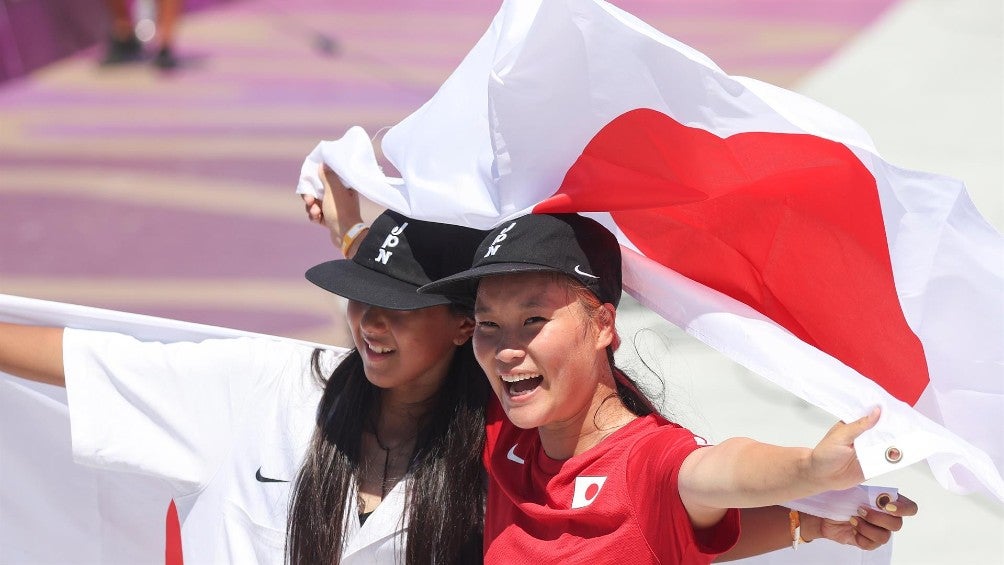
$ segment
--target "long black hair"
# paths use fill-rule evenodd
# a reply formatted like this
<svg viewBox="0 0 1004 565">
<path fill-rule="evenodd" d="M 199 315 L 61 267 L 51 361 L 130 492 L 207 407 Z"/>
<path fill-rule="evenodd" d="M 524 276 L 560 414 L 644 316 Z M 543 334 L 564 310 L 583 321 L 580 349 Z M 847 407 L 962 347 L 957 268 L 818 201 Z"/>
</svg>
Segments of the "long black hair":
<svg viewBox="0 0 1004 565">
<path fill-rule="evenodd" d="M 421 422 L 409 469 L 412 479 L 406 495 L 407 510 L 406 564 L 481 563 L 486 479 L 481 457 L 485 438 L 484 409 L 488 393 L 488 384 L 475 359 L 470 339 L 463 346 L 457 347 L 443 383 L 427 416 Z M 379 405 L 380 390 L 366 379 L 360 354 L 353 349 L 326 380 L 317 415 L 317 426 L 306 457 L 294 484 L 288 521 L 287 561 L 294 564 L 339 563 L 344 540 L 345 519 L 357 510 L 350 491 L 353 478 L 358 476 L 361 460 L 361 441 L 366 423 Z M 315 351 L 313 361 L 315 375 L 319 375 L 319 351 Z"/>
</svg>

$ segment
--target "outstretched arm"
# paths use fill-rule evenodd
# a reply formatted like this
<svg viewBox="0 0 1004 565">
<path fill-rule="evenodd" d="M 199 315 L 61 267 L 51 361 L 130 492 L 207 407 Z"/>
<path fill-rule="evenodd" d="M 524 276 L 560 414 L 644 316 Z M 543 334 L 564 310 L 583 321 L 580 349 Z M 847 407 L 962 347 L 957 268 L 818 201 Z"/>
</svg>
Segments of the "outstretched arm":
<svg viewBox="0 0 1004 565">
<path fill-rule="evenodd" d="M 901 493 L 894 505 L 887 507 L 884 512 L 864 506 L 859 509 L 858 515 L 847 521 L 830 520 L 804 513 L 800 513 L 801 537 L 806 543 L 821 538 L 871 551 L 891 540 L 892 533 L 901 530 L 903 523 L 903 517 L 916 515 L 918 509 L 917 504 Z M 727 562 L 790 547 L 793 542 L 789 526 L 789 509 L 781 506 L 745 509 L 741 511 L 741 537 L 734 547 L 716 558 L 715 562 Z"/>
<path fill-rule="evenodd" d="M 48 384 L 65 387 L 65 381 L 63 359 L 63 328 L 18 325 L 0 322 L 0 371 L 26 379 Z"/>
<path fill-rule="evenodd" d="M 767 506 L 831 490 L 840 490 L 859 484 L 864 478 L 853 447 L 853 440 L 877 422 L 880 413 L 877 407 L 868 416 L 849 424 L 837 423 L 814 449 L 782 447 L 761 443 L 745 438 L 733 438 L 714 446 L 695 450 L 683 461 L 679 476 L 679 492 L 694 528 L 706 528 L 718 522 L 728 508 L 746 508 Z"/>
</svg>

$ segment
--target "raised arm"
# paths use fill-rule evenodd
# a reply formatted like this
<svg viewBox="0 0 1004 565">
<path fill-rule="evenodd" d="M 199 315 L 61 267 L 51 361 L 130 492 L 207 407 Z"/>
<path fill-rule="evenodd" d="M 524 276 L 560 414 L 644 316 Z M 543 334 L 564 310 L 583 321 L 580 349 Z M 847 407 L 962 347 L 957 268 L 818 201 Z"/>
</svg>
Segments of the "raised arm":
<svg viewBox="0 0 1004 565">
<path fill-rule="evenodd" d="M 35 326 L 27 326 L 0 322 L 0 371 L 26 379 L 48 384 L 65 387 L 65 381 L 63 359 L 63 328 Z"/>
<path fill-rule="evenodd" d="M 324 195 L 320 201 L 309 195 L 302 195 L 309 220 L 323 225 L 329 229 L 332 243 L 343 252 L 346 258 L 352 258 L 367 228 L 351 233 L 356 224 L 362 224 L 359 196 L 356 191 L 344 185 L 338 175 L 325 165 L 321 164 L 318 174 L 324 187 Z M 347 233 L 352 236 L 349 246 L 345 247 Z"/>
<path fill-rule="evenodd" d="M 853 447 L 853 440 L 877 422 L 880 411 L 876 408 L 868 416 L 849 424 L 837 423 L 814 449 L 773 446 L 744 438 L 733 438 L 714 446 L 694 450 L 683 462 L 679 476 L 679 492 L 694 528 L 711 527 L 720 520 L 728 508 L 749 508 L 767 506 L 831 490 L 840 490 L 859 484 L 864 478 Z"/>
</svg>

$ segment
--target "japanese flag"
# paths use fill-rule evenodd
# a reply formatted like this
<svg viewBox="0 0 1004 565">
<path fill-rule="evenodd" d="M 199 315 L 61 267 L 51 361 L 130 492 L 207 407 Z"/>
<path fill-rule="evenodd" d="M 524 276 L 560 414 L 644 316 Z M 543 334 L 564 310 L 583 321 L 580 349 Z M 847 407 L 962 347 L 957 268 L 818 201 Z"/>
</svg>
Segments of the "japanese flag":
<svg viewBox="0 0 1004 565">
<path fill-rule="evenodd" d="M 982 490 L 1004 501 L 1004 427 L 986 425 L 1004 413 L 1001 369 L 1004 364 L 1004 240 L 977 212 L 959 180 L 898 168 L 881 159 L 867 133 L 849 119 L 800 95 L 751 79 L 727 75 L 704 55 L 666 36 L 627 13 L 599 0 L 507 1 L 484 36 L 430 101 L 387 133 L 382 150 L 402 175 L 388 179 L 377 167 L 366 133 L 356 127 L 338 142 L 322 142 L 305 165 L 300 192 L 317 192 L 312 173 L 320 160 L 329 164 L 346 182 L 380 204 L 419 218 L 486 228 L 529 212 L 584 212 L 598 219 L 618 235 L 624 249 L 625 288 L 638 300 L 722 353 L 846 422 L 862 416 L 875 404 L 884 407 L 881 422 L 855 442 L 867 478 L 926 459 L 939 483 L 955 492 Z"/>
</svg>

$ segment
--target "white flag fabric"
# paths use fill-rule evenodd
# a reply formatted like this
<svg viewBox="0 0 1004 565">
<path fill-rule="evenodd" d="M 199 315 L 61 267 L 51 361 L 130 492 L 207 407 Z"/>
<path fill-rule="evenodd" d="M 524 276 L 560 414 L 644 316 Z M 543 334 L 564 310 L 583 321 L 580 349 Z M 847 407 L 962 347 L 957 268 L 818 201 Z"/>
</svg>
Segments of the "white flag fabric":
<svg viewBox="0 0 1004 565">
<path fill-rule="evenodd" d="M 102 564 L 182 563 L 178 514 L 169 515 L 172 489 L 162 480 L 146 476 L 89 467 L 73 462 L 66 390 L 20 379 L 0 372 L 0 563 Z M 202 341 L 209 338 L 259 336 L 248 332 L 101 309 L 0 295 L 0 321 L 120 332 L 150 342 Z"/>
<path fill-rule="evenodd" d="M 643 304 L 741 364 L 843 420 L 857 419 L 877 404 L 884 409 L 879 424 L 855 442 L 867 478 L 926 459 L 940 484 L 955 492 L 983 491 L 1004 502 L 1004 427 L 987 425 L 1004 413 L 1004 239 L 976 210 L 959 180 L 902 169 L 883 161 L 866 132 L 851 120 L 805 97 L 752 79 L 727 75 L 705 56 L 601 0 L 506 1 L 487 32 L 430 101 L 385 134 L 382 150 L 402 176 L 389 179 L 377 168 L 366 134 L 356 129 L 338 143 L 324 142 L 315 152 L 349 184 L 378 203 L 414 217 L 486 228 L 527 212 L 584 212 L 616 232 L 624 248 L 625 288 Z M 307 182 L 298 191 L 315 192 Z"/>
</svg>

